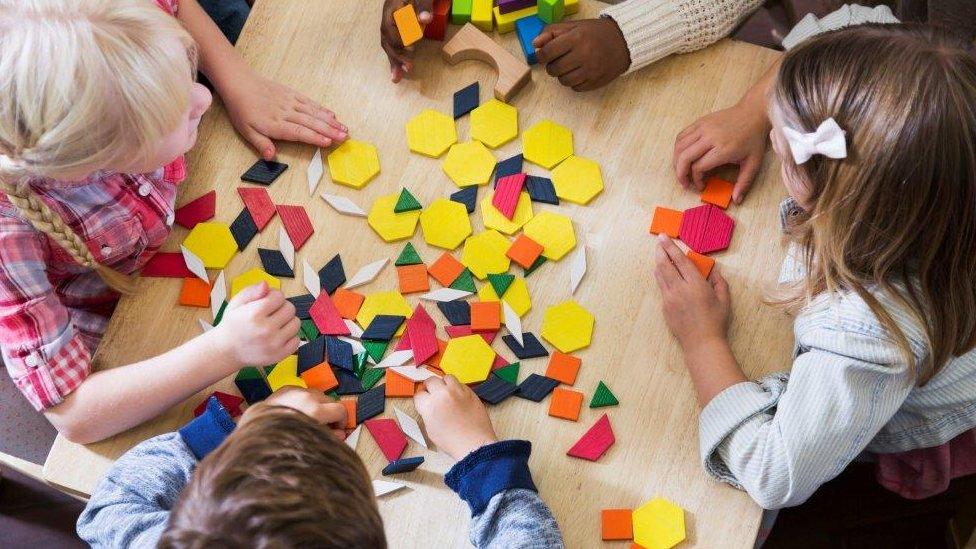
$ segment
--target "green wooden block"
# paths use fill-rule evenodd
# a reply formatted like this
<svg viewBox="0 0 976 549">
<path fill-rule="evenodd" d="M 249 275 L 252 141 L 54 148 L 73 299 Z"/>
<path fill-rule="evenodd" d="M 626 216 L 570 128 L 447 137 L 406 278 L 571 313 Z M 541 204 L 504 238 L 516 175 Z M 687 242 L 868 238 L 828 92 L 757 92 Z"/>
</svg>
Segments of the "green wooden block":
<svg viewBox="0 0 976 549">
<path fill-rule="evenodd" d="M 589 406 L 590 408 L 594 408 L 618 405 L 619 401 L 607 386 L 601 381 L 600 381 L 595 391 Z"/>
<path fill-rule="evenodd" d="M 239 380 L 248 379 L 263 379 L 263 377 L 257 368 L 251 366 L 240 369 L 235 379 Z"/>
<path fill-rule="evenodd" d="M 213 326 L 216 327 L 221 322 L 222 318 L 227 306 L 226 300 L 220 307 L 216 316 L 213 322 Z"/>
<path fill-rule="evenodd" d="M 265 366 L 261 369 L 263 372 L 265 377 L 267 377 L 275 367 L 276 365 L 277 364 L 272 364 L 270 365 Z"/>
<path fill-rule="evenodd" d="M 542 265 L 547 262 L 547 258 L 540 255 L 532 265 L 528 268 L 524 270 L 524 276 L 527 277 L 540 267 Z"/>
<path fill-rule="evenodd" d="M 384 355 L 389 345 L 389 341 L 377 340 L 362 340 L 362 343 L 365 348 L 368 355 L 373 361 L 377 363 L 381 362 Z"/>
<path fill-rule="evenodd" d="M 451 12 L 451 23 L 457 25 L 462 25 L 470 21 L 473 7 L 473 0 L 453 0 Z"/>
<path fill-rule="evenodd" d="M 564 17 L 565 13 L 565 4 L 564 0 L 538 0 L 538 17 L 546 23 L 549 24 L 561 22 Z"/>
<path fill-rule="evenodd" d="M 313 341 L 320 336 L 319 330 L 311 319 L 303 319 L 301 323 L 299 335 L 300 339 L 307 341 Z"/>
<path fill-rule="evenodd" d="M 450 286 L 450 288 L 475 293 L 477 289 L 474 282 L 472 273 L 466 267 L 464 270 Z"/>
<path fill-rule="evenodd" d="M 324 393 L 328 396 L 333 399 L 333 400 L 338 401 L 340 398 L 338 394 L 335 390 L 331 390 L 331 391 Z"/>
<path fill-rule="evenodd" d="M 422 206 L 418 200 L 410 193 L 408 189 L 403 188 L 398 198 L 398 200 L 394 208 L 394 213 L 400 213 L 422 209 Z"/>
<path fill-rule="evenodd" d="M 403 249 L 395 263 L 396 266 L 401 266 L 421 264 L 424 263 L 412 243 L 408 242 Z"/>
<path fill-rule="evenodd" d="M 518 384 L 518 377 L 520 366 L 520 362 L 514 362 L 499 369 L 492 372 L 498 377 L 513 384 Z"/>
<path fill-rule="evenodd" d="M 503 296 L 513 281 L 515 277 L 514 275 L 505 273 L 499 274 L 488 274 L 488 280 L 494 290 L 496 295 L 500 298 Z"/>
<path fill-rule="evenodd" d="M 367 368 L 363 373 L 361 377 L 361 381 L 364 391 L 368 390 L 377 384 L 377 382 L 384 377 L 385 369 L 381 368 Z"/>
</svg>

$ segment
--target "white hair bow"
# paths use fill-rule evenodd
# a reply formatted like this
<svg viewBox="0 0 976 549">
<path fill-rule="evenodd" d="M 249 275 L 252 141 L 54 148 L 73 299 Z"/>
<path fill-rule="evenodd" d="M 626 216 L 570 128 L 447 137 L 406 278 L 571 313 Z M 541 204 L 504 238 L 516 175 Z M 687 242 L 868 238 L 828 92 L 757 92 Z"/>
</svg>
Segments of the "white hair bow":
<svg viewBox="0 0 976 549">
<path fill-rule="evenodd" d="M 820 124 L 814 132 L 808 133 L 803 133 L 785 126 L 782 129 L 783 134 L 789 144 L 794 160 L 798 164 L 803 164 L 813 156 L 819 154 L 836 159 L 846 158 L 847 153 L 845 133 L 833 118 L 828 118 Z"/>
</svg>

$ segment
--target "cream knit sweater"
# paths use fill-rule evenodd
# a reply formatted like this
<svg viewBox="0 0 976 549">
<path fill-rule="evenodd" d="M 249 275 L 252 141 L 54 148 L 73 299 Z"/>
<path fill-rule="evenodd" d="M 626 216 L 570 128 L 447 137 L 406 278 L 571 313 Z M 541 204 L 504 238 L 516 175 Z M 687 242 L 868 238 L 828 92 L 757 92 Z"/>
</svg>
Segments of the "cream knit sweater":
<svg viewBox="0 0 976 549">
<path fill-rule="evenodd" d="M 628 72 L 639 69 L 671 54 L 692 52 L 705 47 L 726 36 L 747 16 L 763 4 L 763 0 L 627 0 L 603 10 L 600 15 L 610 17 L 617 23 L 623 34 L 630 52 L 631 64 Z"/>
</svg>

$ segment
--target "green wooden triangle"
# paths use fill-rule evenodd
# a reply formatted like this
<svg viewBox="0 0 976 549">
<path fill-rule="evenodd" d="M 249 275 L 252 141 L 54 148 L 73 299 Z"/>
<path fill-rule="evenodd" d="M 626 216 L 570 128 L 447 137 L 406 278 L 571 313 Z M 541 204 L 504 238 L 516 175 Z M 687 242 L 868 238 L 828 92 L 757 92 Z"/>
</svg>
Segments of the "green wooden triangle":
<svg viewBox="0 0 976 549">
<path fill-rule="evenodd" d="M 594 408 L 618 405 L 619 401 L 607 386 L 601 381 L 600 381 L 595 391 L 589 406 L 590 408 Z"/>
<path fill-rule="evenodd" d="M 399 196 L 396 204 L 394 208 L 394 213 L 400 213 L 422 209 L 422 206 L 418 200 L 405 188 L 403 188 Z"/>
<path fill-rule="evenodd" d="M 517 384 L 517 382 L 520 366 L 520 362 L 515 362 L 494 371 L 494 374 L 500 378 L 513 384 Z"/>
<path fill-rule="evenodd" d="M 275 368 L 276 364 L 273 364 L 262 367 L 262 370 L 266 378 L 270 373 Z"/>
<path fill-rule="evenodd" d="M 501 298 L 507 290 L 513 281 L 515 277 L 513 274 L 501 273 L 499 274 L 488 274 L 488 279 L 494 290 L 496 295 Z"/>
<path fill-rule="evenodd" d="M 305 319 L 301 321 L 299 337 L 305 341 L 313 341 L 319 337 L 320 333 L 313 321 L 310 319 Z"/>
<path fill-rule="evenodd" d="M 333 390 L 326 393 L 325 394 L 333 399 L 333 400 L 338 401 L 340 400 L 339 394 L 334 390 Z"/>
<path fill-rule="evenodd" d="M 396 266 L 400 266 L 422 264 L 423 262 L 421 258 L 412 243 L 408 242 L 405 246 L 395 263 Z"/>
<path fill-rule="evenodd" d="M 249 366 L 241 369 L 238 373 L 235 379 L 239 380 L 252 379 L 263 379 L 260 373 L 257 368 Z"/>
<path fill-rule="evenodd" d="M 524 270 L 524 276 L 527 277 L 547 261 L 546 257 L 540 255 L 532 265 L 528 268 Z"/>
<path fill-rule="evenodd" d="M 378 363 L 382 360 L 390 341 L 376 340 L 362 340 L 362 343 L 365 348 L 368 355 L 374 362 Z"/>
<path fill-rule="evenodd" d="M 383 368 L 367 368 L 363 373 L 361 377 L 361 382 L 364 390 L 368 390 L 374 386 L 379 380 L 383 378 L 385 371 Z"/>
<path fill-rule="evenodd" d="M 465 268 L 464 270 L 450 286 L 450 288 L 464 291 L 468 291 L 473 293 L 477 291 L 472 275 L 469 269 Z"/>
<path fill-rule="evenodd" d="M 355 376 L 361 379 L 363 374 L 366 369 L 367 360 L 368 356 L 366 352 L 362 352 L 354 356 L 353 371 Z"/>
</svg>

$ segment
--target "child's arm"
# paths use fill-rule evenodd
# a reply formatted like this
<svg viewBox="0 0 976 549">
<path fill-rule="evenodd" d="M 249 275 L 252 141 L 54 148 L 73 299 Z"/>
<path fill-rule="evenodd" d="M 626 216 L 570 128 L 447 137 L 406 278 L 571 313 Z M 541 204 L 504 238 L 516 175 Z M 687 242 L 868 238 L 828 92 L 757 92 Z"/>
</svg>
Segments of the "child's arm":
<svg viewBox="0 0 976 549">
<path fill-rule="evenodd" d="M 346 140 L 348 129 L 337 120 L 334 113 L 297 91 L 262 77 L 250 69 L 196 0 L 180 0 L 177 17 L 198 44 L 200 69 L 213 84 L 226 107 L 230 118 L 238 132 L 255 148 L 264 159 L 270 160 L 275 157 L 276 149 L 272 139 L 298 141 L 325 148 L 336 142 Z"/>
<path fill-rule="evenodd" d="M 449 375 L 443 379 L 429 378 L 415 396 L 415 405 L 424 422 L 429 437 L 439 449 L 459 461 L 445 476 L 445 483 L 469 505 L 472 515 L 470 538 L 473 545 L 480 548 L 532 547 L 545 548 L 563 547 L 562 537 L 554 517 L 539 497 L 528 467 L 531 444 L 526 441 L 511 440 L 498 442 L 485 408 L 473 391 Z"/>
</svg>

